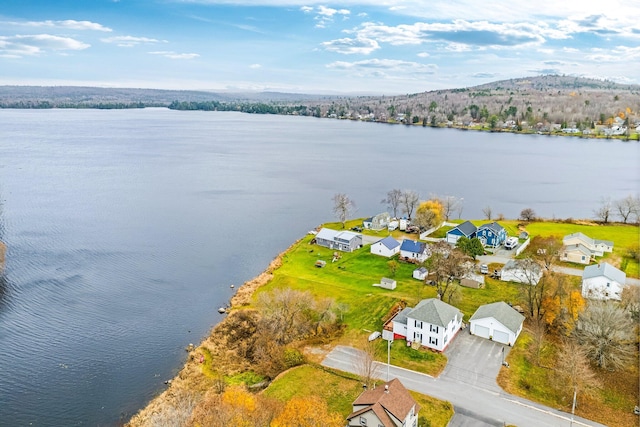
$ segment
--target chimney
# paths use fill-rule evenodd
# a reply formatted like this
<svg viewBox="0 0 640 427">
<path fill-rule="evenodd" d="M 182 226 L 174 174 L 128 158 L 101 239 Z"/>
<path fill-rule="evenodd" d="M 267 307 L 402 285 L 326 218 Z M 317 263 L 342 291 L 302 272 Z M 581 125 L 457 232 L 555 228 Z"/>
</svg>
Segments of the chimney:
<svg viewBox="0 0 640 427">
<path fill-rule="evenodd" d="M 385 385 L 385 393 L 389 394 L 387 393 L 389 393 L 389 386 L 387 385 Z"/>
</svg>

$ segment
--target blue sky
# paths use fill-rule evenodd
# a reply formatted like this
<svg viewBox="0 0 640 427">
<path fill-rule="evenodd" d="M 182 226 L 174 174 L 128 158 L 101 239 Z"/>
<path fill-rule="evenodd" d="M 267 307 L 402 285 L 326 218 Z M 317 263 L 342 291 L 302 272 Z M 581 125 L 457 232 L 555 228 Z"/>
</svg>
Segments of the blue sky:
<svg viewBox="0 0 640 427">
<path fill-rule="evenodd" d="M 0 85 L 71 85 L 231 91 L 260 90 L 315 93 L 401 94 L 477 85 L 491 81 L 552 73 L 609 79 L 621 83 L 640 83 L 640 9 L 639 1 L 527 0 L 495 1 L 344 0 L 339 3 L 293 0 L 3 0 L 0 10 Z"/>
</svg>

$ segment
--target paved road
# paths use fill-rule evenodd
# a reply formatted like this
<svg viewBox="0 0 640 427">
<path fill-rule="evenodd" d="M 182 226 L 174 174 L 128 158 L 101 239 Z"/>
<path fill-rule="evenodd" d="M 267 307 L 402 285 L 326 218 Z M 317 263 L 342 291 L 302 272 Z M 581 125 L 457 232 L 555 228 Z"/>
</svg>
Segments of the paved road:
<svg viewBox="0 0 640 427">
<path fill-rule="evenodd" d="M 452 420 L 449 426 L 502 426 L 510 424 L 520 427 L 545 427 L 570 426 L 571 415 L 506 393 L 494 385 L 495 378 L 490 382 L 469 380 L 458 375 L 448 375 L 447 370 L 438 378 L 379 362 L 379 379 L 386 380 L 388 367 L 390 378 L 397 378 L 409 389 L 444 400 L 451 402 L 457 415 Z M 325 366 L 357 374 L 356 366 L 360 352 L 352 347 L 338 346 L 328 354 L 322 363 Z M 602 426 L 602 425 L 576 416 L 573 425 L 578 426 Z"/>
<path fill-rule="evenodd" d="M 500 256 L 492 255 L 477 256 L 478 261 L 485 264 L 494 263 L 506 264 L 512 258 Z M 581 277 L 583 273 L 582 269 L 566 267 L 558 266 L 551 266 L 554 271 L 569 275 L 577 276 Z M 640 279 L 630 278 L 626 278 L 626 284 L 634 286 L 640 286 Z"/>
</svg>

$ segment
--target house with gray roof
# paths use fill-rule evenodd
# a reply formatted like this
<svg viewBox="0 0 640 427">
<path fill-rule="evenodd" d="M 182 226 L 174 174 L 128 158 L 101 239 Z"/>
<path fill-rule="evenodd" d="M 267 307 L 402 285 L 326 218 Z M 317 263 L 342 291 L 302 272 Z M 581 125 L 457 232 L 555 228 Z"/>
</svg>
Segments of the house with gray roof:
<svg viewBox="0 0 640 427">
<path fill-rule="evenodd" d="M 476 236 L 477 227 L 469 221 L 465 221 L 447 232 L 446 235 L 446 241 L 451 244 L 455 245 L 460 237 L 466 237 L 470 239 Z"/>
<path fill-rule="evenodd" d="M 361 234 L 348 231 L 339 231 L 326 228 L 322 228 L 315 236 L 316 244 L 332 249 L 339 250 L 345 252 L 351 252 L 363 246 Z"/>
<path fill-rule="evenodd" d="M 400 252 L 400 243 L 394 238 L 392 236 L 388 236 L 371 245 L 370 249 L 371 253 L 377 255 L 387 257 L 392 257 Z"/>
<path fill-rule="evenodd" d="M 386 212 L 383 212 L 372 217 L 368 218 L 363 221 L 363 227 L 366 229 L 377 230 L 381 230 L 387 227 L 391 220 L 390 214 Z"/>
<path fill-rule="evenodd" d="M 523 328 L 524 316 L 506 303 L 501 301 L 480 306 L 470 319 L 470 333 L 475 335 L 511 346 L 514 344 Z"/>
<path fill-rule="evenodd" d="M 543 274 L 543 270 L 541 266 L 532 260 L 526 259 L 516 259 L 518 260 L 510 259 L 503 267 L 500 272 L 500 280 L 532 285 L 537 285 Z"/>
<path fill-rule="evenodd" d="M 414 400 L 409 392 L 397 378 L 396 378 L 377 387 L 363 391 L 353 403 L 353 411 L 347 418 L 349 427 L 362 426 L 381 427 L 397 427 L 401 426 L 412 427 L 416 426 L 418 421 L 418 415 L 420 408 L 419 404 Z"/>
<path fill-rule="evenodd" d="M 615 300 L 621 300 L 621 294 L 626 282 L 626 274 L 612 265 L 605 262 L 588 266 L 584 269 L 582 279 L 582 296 L 586 298 L 606 300 L 612 299 Z"/>
<path fill-rule="evenodd" d="M 458 309 L 436 298 L 421 300 L 414 308 L 405 308 L 391 320 L 393 327 L 393 338 L 405 339 L 409 342 L 439 351 L 443 351 L 461 328 L 463 315 Z"/>
<path fill-rule="evenodd" d="M 593 256 L 603 256 L 605 251 L 611 253 L 613 250 L 614 243 L 611 241 L 595 239 L 591 238 L 580 232 L 569 234 L 563 238 L 563 245 L 568 246 L 577 244 L 581 244 L 591 251 Z"/>
</svg>

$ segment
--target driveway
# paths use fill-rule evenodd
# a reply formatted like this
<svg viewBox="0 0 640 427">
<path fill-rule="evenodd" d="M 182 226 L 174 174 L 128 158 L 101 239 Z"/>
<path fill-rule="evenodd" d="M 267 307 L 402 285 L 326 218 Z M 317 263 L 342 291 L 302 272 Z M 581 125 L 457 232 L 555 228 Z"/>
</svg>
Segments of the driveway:
<svg viewBox="0 0 640 427">
<path fill-rule="evenodd" d="M 460 331 L 444 352 L 448 359 L 447 365 L 439 378 L 446 378 L 489 390 L 500 391 L 500 387 L 496 384 L 496 378 L 502 365 L 503 357 L 505 359 L 511 347 L 469 334 L 469 328 Z"/>
<path fill-rule="evenodd" d="M 454 379 L 461 371 L 452 370 L 449 375 L 443 374 L 438 378 L 394 366 L 388 366 L 384 363 L 379 363 L 378 377 L 386 380 L 387 368 L 391 378 L 398 378 L 406 388 L 447 401 L 452 402 L 456 413 L 448 426 L 453 427 L 500 426 L 511 424 L 520 427 L 546 427 L 569 426 L 571 422 L 571 415 L 506 393 L 500 389 L 485 387 L 488 381 L 480 376 L 476 379 Z M 357 374 L 357 366 L 362 357 L 360 351 L 350 347 L 336 346 L 323 360 L 321 365 Z M 480 352 L 484 347 L 473 339 L 463 343 L 463 349 Z M 605 426 L 576 416 L 572 426 Z M 495 356 L 495 349 L 486 348 L 490 358 Z M 450 347 L 450 353 L 455 359 L 454 347 Z"/>
</svg>

